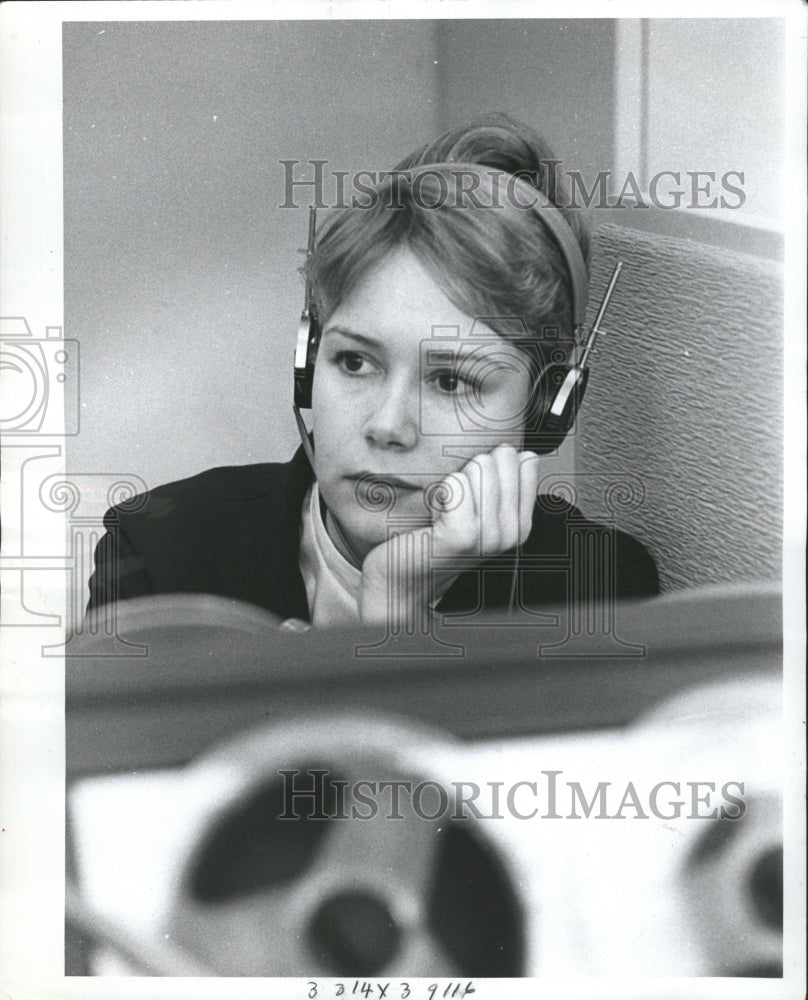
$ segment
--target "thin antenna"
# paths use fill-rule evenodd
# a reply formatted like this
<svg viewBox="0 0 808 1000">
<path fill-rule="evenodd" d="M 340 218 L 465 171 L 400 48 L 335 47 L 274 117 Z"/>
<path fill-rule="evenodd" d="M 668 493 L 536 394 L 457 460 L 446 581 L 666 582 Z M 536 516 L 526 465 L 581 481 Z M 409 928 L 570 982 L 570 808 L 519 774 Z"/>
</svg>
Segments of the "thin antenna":
<svg viewBox="0 0 808 1000">
<path fill-rule="evenodd" d="M 577 367 L 584 367 L 591 351 L 594 347 L 597 337 L 600 332 L 600 324 L 604 316 L 618 279 L 623 266 L 622 262 L 618 262 L 613 271 L 594 323 L 586 343 L 583 353 Z"/>
<path fill-rule="evenodd" d="M 307 264 L 314 248 L 316 228 L 316 208 L 310 205 L 308 229 L 307 246 L 305 252 Z M 303 312 L 304 316 L 308 317 L 310 310 L 310 305 L 311 289 L 308 274 L 306 274 L 304 308 Z"/>
</svg>

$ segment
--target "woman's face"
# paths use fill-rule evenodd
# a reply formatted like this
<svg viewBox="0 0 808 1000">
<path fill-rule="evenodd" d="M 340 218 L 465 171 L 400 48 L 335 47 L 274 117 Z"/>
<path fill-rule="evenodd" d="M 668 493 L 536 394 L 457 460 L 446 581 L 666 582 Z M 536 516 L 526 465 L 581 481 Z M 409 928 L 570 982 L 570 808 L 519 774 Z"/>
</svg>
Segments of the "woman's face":
<svg viewBox="0 0 808 1000">
<path fill-rule="evenodd" d="M 520 449 L 524 418 L 530 398 L 531 378 L 527 355 L 453 304 L 409 249 L 401 247 L 382 258 L 332 314 L 324 326 L 315 369 L 312 412 L 315 443 L 315 470 L 321 495 L 354 552 L 360 559 L 387 538 L 388 526 L 423 526 L 431 521 L 430 487 L 464 466 L 469 459 L 505 441 Z"/>
</svg>

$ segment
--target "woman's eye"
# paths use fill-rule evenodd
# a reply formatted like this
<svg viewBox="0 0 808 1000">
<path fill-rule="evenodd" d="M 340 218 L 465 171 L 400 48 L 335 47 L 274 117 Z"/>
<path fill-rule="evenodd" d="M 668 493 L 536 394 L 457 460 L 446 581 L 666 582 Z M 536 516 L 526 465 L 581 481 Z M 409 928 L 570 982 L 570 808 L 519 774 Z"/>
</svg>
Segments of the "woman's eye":
<svg viewBox="0 0 808 1000">
<path fill-rule="evenodd" d="M 460 385 L 460 380 L 458 375 L 454 372 L 445 372 L 439 374 L 435 380 L 441 392 L 448 393 L 456 393 Z"/>
<path fill-rule="evenodd" d="M 448 395 L 454 395 L 462 393 L 467 393 L 473 390 L 475 386 L 474 381 L 455 370 L 447 370 L 445 371 L 436 373 L 433 378 L 433 382 L 440 393 Z"/>
<path fill-rule="evenodd" d="M 364 356 L 356 352 L 343 351 L 337 354 L 335 360 L 338 365 L 345 371 L 350 374 L 359 374 L 367 370 L 367 362 Z"/>
</svg>

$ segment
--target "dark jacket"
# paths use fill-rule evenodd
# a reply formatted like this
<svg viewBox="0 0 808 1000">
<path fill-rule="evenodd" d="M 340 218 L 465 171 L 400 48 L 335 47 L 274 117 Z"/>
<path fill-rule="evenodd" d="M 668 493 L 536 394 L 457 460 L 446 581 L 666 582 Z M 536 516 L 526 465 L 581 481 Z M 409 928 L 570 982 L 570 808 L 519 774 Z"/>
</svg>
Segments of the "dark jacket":
<svg viewBox="0 0 808 1000">
<path fill-rule="evenodd" d="M 283 618 L 310 619 L 305 589 L 298 563 L 303 500 L 314 476 L 301 448 L 290 462 L 218 468 L 155 489 L 111 509 L 105 517 L 106 532 L 96 548 L 88 612 L 109 601 L 163 593 L 203 593 L 233 598 L 266 608 Z M 657 571 L 651 556 L 637 540 L 615 528 L 587 520 L 578 509 L 552 497 L 538 497 L 531 534 L 519 551 L 519 604 L 528 609 L 538 605 L 563 604 L 577 594 L 624 598 L 651 596 L 658 593 Z M 515 551 L 461 572 L 437 607 L 445 613 L 508 608 L 511 597 Z M 603 557 L 597 570 L 589 569 L 592 560 L 582 556 L 586 547 Z"/>
</svg>

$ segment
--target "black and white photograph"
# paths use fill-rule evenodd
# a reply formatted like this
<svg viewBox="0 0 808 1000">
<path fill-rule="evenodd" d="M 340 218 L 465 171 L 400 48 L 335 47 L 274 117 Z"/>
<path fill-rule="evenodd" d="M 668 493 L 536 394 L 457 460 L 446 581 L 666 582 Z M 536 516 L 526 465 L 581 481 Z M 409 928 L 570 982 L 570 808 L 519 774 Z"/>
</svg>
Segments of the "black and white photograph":
<svg viewBox="0 0 808 1000">
<path fill-rule="evenodd" d="M 685 6 L 420 3 L 245 4 L 196 1 L 3 4 L 0 319 L 3 466 L 0 996 L 312 998 L 800 997 L 805 977 L 804 645 L 805 453 L 805 7 L 796 3 Z"/>
</svg>

